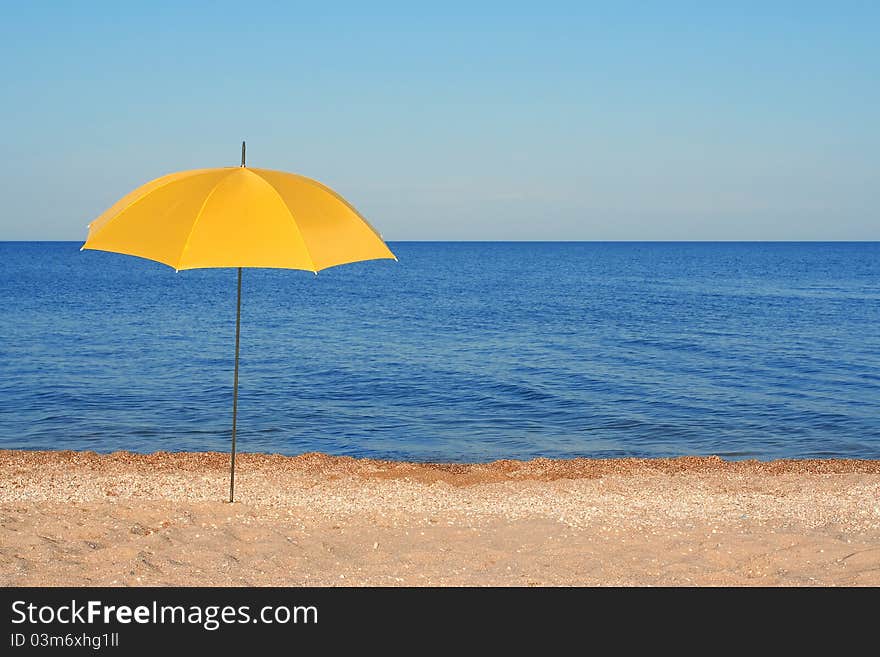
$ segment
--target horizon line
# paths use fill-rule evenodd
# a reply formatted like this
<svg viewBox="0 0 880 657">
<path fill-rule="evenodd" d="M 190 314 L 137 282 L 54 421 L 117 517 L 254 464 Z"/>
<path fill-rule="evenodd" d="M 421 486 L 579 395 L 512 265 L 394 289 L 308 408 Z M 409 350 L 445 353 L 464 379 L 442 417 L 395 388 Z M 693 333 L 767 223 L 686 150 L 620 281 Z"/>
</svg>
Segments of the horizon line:
<svg viewBox="0 0 880 657">
<path fill-rule="evenodd" d="M 671 243 L 863 243 L 868 244 L 880 242 L 880 238 L 875 239 L 727 239 L 385 239 L 386 243 L 525 243 Z M 84 240 L 56 239 L 0 239 L 0 243 L 84 243 Z"/>
</svg>

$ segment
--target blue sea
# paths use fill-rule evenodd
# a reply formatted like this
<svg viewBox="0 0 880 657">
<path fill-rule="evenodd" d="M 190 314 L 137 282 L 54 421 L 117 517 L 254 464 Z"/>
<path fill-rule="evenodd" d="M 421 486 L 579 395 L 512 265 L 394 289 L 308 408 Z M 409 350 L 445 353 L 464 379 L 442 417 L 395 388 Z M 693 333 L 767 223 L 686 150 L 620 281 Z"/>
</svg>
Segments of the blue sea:
<svg viewBox="0 0 880 657">
<path fill-rule="evenodd" d="M 244 269 L 238 449 L 293 454 L 309 451 L 398 459 L 468 462 L 505 458 L 718 455 L 728 458 L 831 457 L 880 458 L 880 243 L 391 243 L 400 261 L 372 261 L 320 272 Z M 229 450 L 235 322 L 235 269 L 176 272 L 155 262 L 114 254 L 79 250 L 80 242 L 0 243 L 0 448 L 114 450 Z"/>
</svg>

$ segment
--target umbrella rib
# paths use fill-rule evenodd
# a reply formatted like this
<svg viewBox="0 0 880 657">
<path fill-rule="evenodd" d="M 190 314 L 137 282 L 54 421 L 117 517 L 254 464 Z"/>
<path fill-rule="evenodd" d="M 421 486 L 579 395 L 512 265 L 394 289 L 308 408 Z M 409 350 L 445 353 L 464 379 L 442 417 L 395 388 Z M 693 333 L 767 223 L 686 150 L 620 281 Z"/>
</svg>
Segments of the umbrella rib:
<svg viewBox="0 0 880 657">
<path fill-rule="evenodd" d="M 312 270 L 316 275 L 318 270 L 309 249 L 309 247 L 302 232 L 293 215 L 290 208 L 280 193 L 271 182 L 262 176 L 253 169 L 248 168 L 247 171 L 255 175 L 271 189 L 287 212 L 292 224 L 299 235 L 302 241 L 305 252 L 312 266 Z"/>
<path fill-rule="evenodd" d="M 196 225 L 201 217 L 208 202 L 218 188 L 228 176 L 224 176 L 221 180 L 219 180 L 205 197 L 193 222 L 177 261 L 175 269 L 179 271 L 183 258 Z M 230 173 L 238 169 L 233 168 L 232 167 Z"/>
</svg>

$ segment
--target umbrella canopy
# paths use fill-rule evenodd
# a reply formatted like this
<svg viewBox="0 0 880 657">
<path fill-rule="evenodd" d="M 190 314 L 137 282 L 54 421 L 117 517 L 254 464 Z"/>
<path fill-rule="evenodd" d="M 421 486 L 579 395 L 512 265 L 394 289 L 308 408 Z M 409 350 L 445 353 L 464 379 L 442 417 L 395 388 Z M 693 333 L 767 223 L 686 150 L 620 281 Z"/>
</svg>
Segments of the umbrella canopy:
<svg viewBox="0 0 880 657">
<path fill-rule="evenodd" d="M 161 262 L 177 270 L 224 267 L 238 267 L 237 300 L 230 473 L 230 502 L 234 501 L 234 487 L 242 267 L 266 267 L 308 270 L 316 273 L 321 269 L 352 262 L 382 258 L 396 259 L 379 234 L 353 207 L 334 191 L 315 180 L 294 174 L 245 166 L 245 146 L 242 142 L 241 166 L 184 171 L 163 176 L 138 188 L 120 200 L 89 225 L 88 237 L 82 248 L 128 254 Z"/>
<path fill-rule="evenodd" d="M 296 174 L 244 166 L 186 171 L 163 176 L 138 188 L 119 201 L 89 225 L 89 234 L 83 248 L 117 252 L 155 260 L 178 270 L 219 267 L 274 267 L 316 271 L 337 265 L 370 259 L 395 258 L 378 233 L 356 210 L 334 191 L 318 182 Z"/>
</svg>

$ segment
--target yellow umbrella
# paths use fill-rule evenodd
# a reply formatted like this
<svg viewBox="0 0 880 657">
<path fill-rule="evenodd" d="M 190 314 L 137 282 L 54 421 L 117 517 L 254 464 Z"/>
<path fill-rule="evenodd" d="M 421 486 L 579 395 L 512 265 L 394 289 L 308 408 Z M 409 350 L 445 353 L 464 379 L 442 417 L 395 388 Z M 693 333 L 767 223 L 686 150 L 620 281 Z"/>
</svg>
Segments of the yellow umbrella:
<svg viewBox="0 0 880 657">
<path fill-rule="evenodd" d="M 314 180 L 294 174 L 245 166 L 245 145 L 242 141 L 241 166 L 201 169 L 170 174 L 143 185 L 124 197 L 89 225 L 88 237 L 82 248 L 122 253 L 158 261 L 179 270 L 201 268 L 238 267 L 238 273 L 232 431 L 230 474 L 230 502 L 234 501 L 234 484 L 242 267 L 263 267 L 298 269 L 315 272 L 337 265 L 372 259 L 396 259 L 379 234 L 353 207 L 334 191 Z"/>
</svg>

